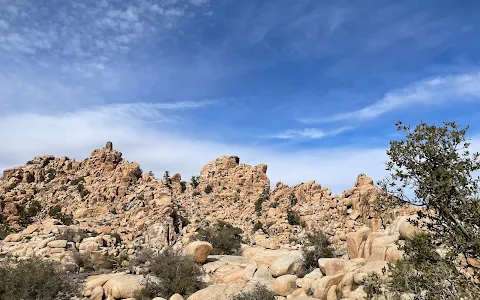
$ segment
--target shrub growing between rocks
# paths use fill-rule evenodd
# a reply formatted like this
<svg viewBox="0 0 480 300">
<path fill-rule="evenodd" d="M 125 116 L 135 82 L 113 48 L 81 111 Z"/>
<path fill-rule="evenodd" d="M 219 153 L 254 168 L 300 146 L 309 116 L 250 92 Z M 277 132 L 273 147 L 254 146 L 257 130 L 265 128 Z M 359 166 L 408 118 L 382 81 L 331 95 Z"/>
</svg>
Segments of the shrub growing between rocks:
<svg viewBox="0 0 480 300">
<path fill-rule="evenodd" d="M 176 293 L 187 296 L 192 294 L 205 286 L 200 278 L 204 275 L 203 269 L 190 258 L 179 253 L 171 249 L 168 249 L 161 253 L 155 254 L 152 252 L 144 252 L 142 258 L 146 263 L 148 270 L 148 274 L 155 276 L 155 279 L 151 277 L 147 276 L 145 282 L 145 287 L 134 295 L 137 300 L 149 300 L 155 297 L 162 297 L 167 299 Z"/>
<path fill-rule="evenodd" d="M 27 300 L 35 300 L 39 299 L 46 300 L 58 300 L 69 299 L 77 293 L 77 287 L 67 273 L 61 270 L 58 265 L 53 262 L 40 260 L 39 258 L 31 258 L 17 263 L 16 265 L 8 263 L 6 266 L 0 266 L 0 300 L 16 300 L 20 299 Z"/>
<path fill-rule="evenodd" d="M 231 255 L 237 253 L 240 248 L 241 244 L 241 235 L 243 231 L 239 228 L 235 227 L 227 222 L 221 221 L 217 221 L 217 223 L 213 225 L 200 229 L 197 233 L 191 240 L 199 240 L 206 241 L 213 245 L 213 249 L 212 254 L 217 255 Z"/>
<path fill-rule="evenodd" d="M 236 295 L 231 298 L 233 300 L 275 300 L 275 294 L 264 286 L 262 285 L 257 285 L 254 290 Z"/>
<path fill-rule="evenodd" d="M 302 250 L 303 254 L 303 259 L 304 267 L 307 273 L 312 271 L 318 267 L 318 258 L 333 258 L 335 254 L 335 249 L 331 245 L 331 243 L 328 237 L 322 230 L 318 231 L 316 230 L 312 233 L 307 234 Z"/>
</svg>

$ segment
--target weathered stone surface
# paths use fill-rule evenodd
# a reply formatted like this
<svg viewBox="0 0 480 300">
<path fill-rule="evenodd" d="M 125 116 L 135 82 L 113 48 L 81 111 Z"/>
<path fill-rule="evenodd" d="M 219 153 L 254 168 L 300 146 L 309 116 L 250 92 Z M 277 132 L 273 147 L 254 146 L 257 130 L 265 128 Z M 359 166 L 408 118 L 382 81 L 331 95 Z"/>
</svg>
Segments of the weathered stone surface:
<svg viewBox="0 0 480 300">
<path fill-rule="evenodd" d="M 324 299 L 327 295 L 328 291 L 331 286 L 338 285 L 341 281 L 343 278 L 345 274 L 337 274 L 339 275 L 327 276 L 326 276 L 316 280 L 312 285 L 312 288 L 314 292 L 313 295 L 315 298 Z"/>
<path fill-rule="evenodd" d="M 360 246 L 367 238 L 371 233 L 372 231 L 370 228 L 366 227 L 362 228 L 358 231 L 347 234 L 347 243 L 348 255 L 350 259 L 361 257 L 359 255 Z"/>
<path fill-rule="evenodd" d="M 297 276 L 293 275 L 282 275 L 274 280 L 272 285 L 272 289 L 275 293 L 276 295 L 285 296 L 289 295 L 291 293 L 297 288 L 296 284 Z"/>
<path fill-rule="evenodd" d="M 184 254 L 187 255 L 191 256 L 196 263 L 203 264 L 213 249 L 212 245 L 210 243 L 202 241 L 196 241 L 187 245 L 184 250 Z"/>
<path fill-rule="evenodd" d="M 142 283 L 144 279 L 143 276 L 135 275 L 130 275 L 126 274 L 112 277 L 105 283 L 103 287 L 106 295 L 113 297 L 115 299 L 119 299 L 133 297 L 134 293 L 142 288 Z"/>
<path fill-rule="evenodd" d="M 66 248 L 68 241 L 66 240 L 55 240 L 47 243 L 47 246 L 51 248 Z"/>
<path fill-rule="evenodd" d="M 18 242 L 22 240 L 22 235 L 20 234 L 10 234 L 6 236 L 4 240 L 6 242 Z"/>
</svg>

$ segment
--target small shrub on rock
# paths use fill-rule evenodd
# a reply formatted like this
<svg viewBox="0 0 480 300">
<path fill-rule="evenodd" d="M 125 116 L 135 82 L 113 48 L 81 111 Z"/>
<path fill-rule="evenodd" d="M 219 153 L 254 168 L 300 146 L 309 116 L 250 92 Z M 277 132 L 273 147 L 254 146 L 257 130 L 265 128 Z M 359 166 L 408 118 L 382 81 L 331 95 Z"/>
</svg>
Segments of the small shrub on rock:
<svg viewBox="0 0 480 300">
<path fill-rule="evenodd" d="M 73 283 L 73 279 L 56 264 L 50 261 L 44 261 L 38 258 L 30 258 L 30 259 L 18 262 L 17 264 L 10 263 L 4 266 L 0 266 L 0 300 L 16 300 L 20 299 L 27 300 L 35 300 L 39 299 L 46 300 L 52 300 L 69 299 L 77 294 L 77 286 Z"/>
<path fill-rule="evenodd" d="M 201 240 L 206 241 L 213 245 L 213 249 L 212 254 L 217 255 L 231 255 L 237 253 L 240 248 L 241 244 L 241 235 L 243 231 L 239 228 L 235 227 L 227 222 L 221 221 L 217 221 L 217 223 L 213 225 L 200 229 L 197 233 L 191 240 Z"/>
<path fill-rule="evenodd" d="M 293 211 L 293 210 L 289 208 L 287 211 L 287 220 L 290 226 L 291 224 L 292 226 L 299 225 L 303 227 L 304 227 L 304 223 L 302 222 L 299 214 L 297 213 L 299 212 Z"/>
<path fill-rule="evenodd" d="M 155 297 L 162 297 L 167 299 L 176 293 L 187 296 L 192 294 L 205 286 L 200 278 L 204 275 L 204 270 L 189 257 L 182 254 L 171 249 L 168 249 L 161 253 L 155 254 L 152 252 L 144 252 L 143 257 L 147 265 L 149 275 L 155 276 L 155 280 L 151 277 L 147 276 L 145 282 L 145 287 L 134 295 L 137 300 L 151 299 Z"/>
<path fill-rule="evenodd" d="M 206 194 L 210 194 L 213 190 L 213 187 L 211 185 L 207 185 L 204 190 L 204 191 Z"/>
<path fill-rule="evenodd" d="M 73 224 L 73 219 L 72 215 L 63 213 L 61 210 L 61 207 L 57 205 L 54 206 L 49 209 L 49 216 L 51 216 L 53 218 L 60 220 L 62 223 L 63 224 L 68 226 Z"/>
<path fill-rule="evenodd" d="M 257 285 L 254 290 L 236 295 L 231 298 L 231 300 L 275 300 L 275 294 L 263 285 Z"/>
<path fill-rule="evenodd" d="M 312 271 L 318 267 L 318 259 L 323 258 L 333 258 L 335 254 L 335 249 L 331 245 L 331 243 L 328 237 L 323 231 L 318 231 L 316 230 L 312 233 L 307 234 L 303 247 L 303 257 L 304 267 L 307 273 Z"/>
</svg>

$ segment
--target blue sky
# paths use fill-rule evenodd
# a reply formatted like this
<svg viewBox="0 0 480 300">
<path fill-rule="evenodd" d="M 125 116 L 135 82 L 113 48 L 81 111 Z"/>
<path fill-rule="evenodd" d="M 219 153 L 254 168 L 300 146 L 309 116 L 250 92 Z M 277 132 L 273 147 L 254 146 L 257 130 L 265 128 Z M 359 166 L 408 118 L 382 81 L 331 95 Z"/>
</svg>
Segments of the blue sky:
<svg viewBox="0 0 480 300">
<path fill-rule="evenodd" d="M 480 3 L 474 1 L 433 0 L 413 1 L 356 1 L 164 0 L 76 0 L 68 1 L 0 0 L 0 122 L 1 130 L 0 169 L 22 164 L 34 156 L 47 153 L 83 159 L 110 139 L 128 160 L 140 162 L 144 170 L 153 170 L 158 176 L 167 169 L 187 177 L 197 173 L 203 165 L 221 155 L 239 155 L 244 163 L 267 163 L 273 184 L 280 179 L 290 184 L 314 180 L 338 192 L 351 186 L 358 173 L 365 173 L 379 180 L 384 175 L 383 164 L 388 141 L 397 137 L 393 123 L 401 119 L 406 123 L 454 121 L 471 126 L 470 134 L 474 137 L 473 146 L 478 148 L 480 105 Z"/>
</svg>

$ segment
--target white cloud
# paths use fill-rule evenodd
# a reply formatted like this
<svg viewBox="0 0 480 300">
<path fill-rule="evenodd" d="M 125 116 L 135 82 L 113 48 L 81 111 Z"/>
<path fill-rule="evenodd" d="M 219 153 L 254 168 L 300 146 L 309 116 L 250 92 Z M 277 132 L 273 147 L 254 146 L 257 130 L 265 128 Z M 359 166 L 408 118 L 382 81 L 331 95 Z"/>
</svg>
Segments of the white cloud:
<svg viewBox="0 0 480 300">
<path fill-rule="evenodd" d="M 180 109 L 191 105 L 163 105 L 141 104 L 135 109 L 136 105 L 113 105 L 80 110 L 62 114 L 31 114 L 23 113 L 0 118 L 0 128 L 9 128 L 0 132 L 0 140 L 5 141 L 0 148 L 0 170 L 24 164 L 35 156 L 44 154 L 63 155 L 81 160 L 89 156 L 91 150 L 102 147 L 108 139 L 113 142 L 115 148 L 123 153 L 126 160 L 139 162 L 144 171 L 152 170 L 159 178 L 166 169 L 173 173 L 179 172 L 187 181 L 192 175 L 199 174 L 201 168 L 207 163 L 222 155 L 238 155 L 243 163 L 254 165 L 265 162 L 269 167 L 267 173 L 273 185 L 279 181 L 292 184 L 314 180 L 338 194 L 352 186 L 358 174 L 364 173 L 377 180 L 385 177 L 384 163 L 387 159 L 385 150 L 388 144 L 384 148 L 364 148 L 354 145 L 337 148 L 325 148 L 309 150 L 288 151 L 266 146 L 253 146 L 223 143 L 192 138 L 181 134 L 172 134 L 166 126 L 156 128 L 150 123 L 145 122 L 156 116 L 171 118 L 171 109 Z M 472 139 L 472 151 L 480 151 L 480 136 Z M 156 111 L 155 115 L 148 111 Z"/>
<path fill-rule="evenodd" d="M 287 130 L 281 133 L 271 136 L 272 138 L 283 139 L 320 139 L 329 136 L 334 136 L 346 131 L 353 129 L 352 127 L 344 127 L 336 129 L 325 131 L 321 129 L 315 128 L 306 128 L 298 130 L 294 129 Z"/>
<path fill-rule="evenodd" d="M 113 141 L 115 148 L 123 152 L 125 159 L 139 162 L 144 170 L 151 170 L 159 176 L 166 170 L 180 173 L 186 178 L 199 173 L 201 168 L 208 162 L 222 155 L 238 155 L 244 163 L 253 164 L 265 163 L 269 165 L 268 174 L 274 185 L 278 180 L 292 184 L 314 180 L 338 192 L 351 187 L 358 173 L 366 173 L 378 178 L 383 172 L 384 149 L 363 149 L 352 147 L 346 148 L 288 152 L 269 148 L 240 145 L 193 139 L 186 136 L 170 134 L 168 128 L 156 129 L 146 121 L 156 116 L 148 112 L 155 108 L 157 116 L 169 116 L 164 109 L 180 109 L 182 105 L 167 106 L 163 107 L 145 104 L 136 108 L 122 105 L 114 105 L 81 110 L 62 114 L 30 114 L 24 113 L 1 117 L 0 127 L 10 129 L 0 131 L 0 140 L 9 141 L 0 147 L 0 168 L 6 168 L 24 164 L 35 156 L 45 154 L 64 155 L 82 160 L 94 149 L 102 147 L 108 139 Z"/>
<path fill-rule="evenodd" d="M 480 73 L 471 73 L 469 74 L 455 75 L 431 78 L 414 83 L 402 89 L 386 93 L 382 99 L 370 105 L 358 110 L 336 114 L 331 117 L 322 119 L 304 118 L 299 120 L 305 123 L 310 123 L 333 122 L 349 120 L 366 120 L 375 118 L 381 115 L 395 110 L 417 105 L 429 105 L 431 106 L 443 104 L 447 102 L 457 103 L 463 101 L 468 101 L 473 98 L 478 100 L 480 97 Z"/>
<path fill-rule="evenodd" d="M 142 46 L 142 41 L 156 39 L 161 40 L 172 34 L 171 30 L 186 17 L 186 0 L 180 1 L 165 1 L 143 0 L 135 1 L 129 4 L 113 0 L 94 1 L 88 5 L 80 1 L 69 1 L 59 7 L 52 1 L 46 1 L 41 8 L 27 0 L 17 0 L 8 5 L 0 5 L 0 65 L 6 57 L 11 56 L 26 63 L 35 63 L 38 55 L 46 56 L 59 63 L 69 64 L 72 70 L 76 64 L 81 64 L 82 72 L 88 77 L 102 71 L 87 67 L 106 61 L 114 61 L 118 64 L 120 56 Z M 49 17 L 45 18 L 41 12 L 44 8 L 49 10 Z"/>
</svg>

